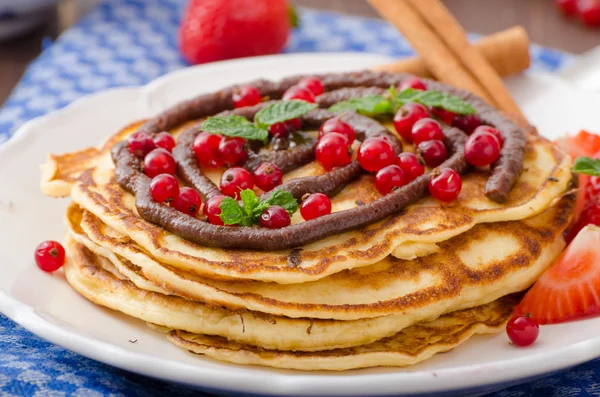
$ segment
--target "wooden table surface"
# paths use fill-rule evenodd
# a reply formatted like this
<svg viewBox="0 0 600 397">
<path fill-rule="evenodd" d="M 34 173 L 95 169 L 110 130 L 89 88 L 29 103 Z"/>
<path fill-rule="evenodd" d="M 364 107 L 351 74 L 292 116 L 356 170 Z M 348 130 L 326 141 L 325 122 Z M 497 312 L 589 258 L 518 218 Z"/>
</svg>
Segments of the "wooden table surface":
<svg viewBox="0 0 600 397">
<path fill-rule="evenodd" d="M 566 20 L 554 9 L 553 0 L 445 0 L 446 4 L 468 31 L 483 34 L 495 32 L 516 24 L 522 24 L 529 33 L 532 41 L 545 46 L 553 47 L 574 53 L 582 53 L 600 44 L 600 29 L 591 29 L 584 27 L 575 21 Z M 0 42 L 0 105 L 4 101 L 22 74 L 28 63 L 39 54 L 43 38 L 56 36 L 57 29 L 56 18 L 51 16 L 47 25 L 23 37 L 5 42 Z M 295 0 L 296 5 L 371 17 L 380 17 L 364 0 Z"/>
</svg>

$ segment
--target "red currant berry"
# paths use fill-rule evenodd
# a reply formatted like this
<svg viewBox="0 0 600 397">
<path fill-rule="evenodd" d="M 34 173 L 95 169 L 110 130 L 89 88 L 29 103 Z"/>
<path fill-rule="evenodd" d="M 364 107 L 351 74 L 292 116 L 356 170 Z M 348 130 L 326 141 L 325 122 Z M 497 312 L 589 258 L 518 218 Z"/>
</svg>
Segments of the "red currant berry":
<svg viewBox="0 0 600 397">
<path fill-rule="evenodd" d="M 296 118 L 273 124 L 269 128 L 269 132 L 272 136 L 277 137 L 287 137 L 291 133 L 300 130 L 302 125 L 300 118 Z"/>
<path fill-rule="evenodd" d="M 417 151 L 423 159 L 425 163 L 430 167 L 436 167 L 443 163 L 448 157 L 447 150 L 443 142 L 439 141 L 431 140 L 433 141 L 426 141 L 419 143 Z"/>
<path fill-rule="evenodd" d="M 576 15 L 578 11 L 577 6 L 577 4 L 578 0 L 555 0 L 555 4 L 564 15 L 569 17 L 572 16 Z"/>
<path fill-rule="evenodd" d="M 266 192 L 271 190 L 282 183 L 283 174 L 279 167 L 272 163 L 268 162 L 262 162 L 259 166 L 254 173 L 254 179 L 256 186 Z"/>
<path fill-rule="evenodd" d="M 451 125 L 452 125 L 453 121 L 456 116 L 456 114 L 447 110 L 443 108 L 436 107 L 432 107 L 431 109 L 431 113 L 439 120 L 446 124 Z"/>
<path fill-rule="evenodd" d="M 179 196 L 179 191 L 180 191 L 178 182 L 175 177 L 169 174 L 162 174 L 153 178 L 151 182 L 150 187 L 151 195 L 154 201 L 160 203 L 167 203 L 171 202 Z"/>
<path fill-rule="evenodd" d="M 155 143 L 150 135 L 144 132 L 138 132 L 129 137 L 129 149 L 131 153 L 138 157 L 143 158 L 149 153 L 156 148 Z"/>
<path fill-rule="evenodd" d="M 539 333 L 539 326 L 535 320 L 530 315 L 526 314 L 527 315 L 515 315 L 510 318 L 506 326 L 506 332 L 511 342 L 518 346 L 524 347 L 532 344 L 537 340 Z"/>
<path fill-rule="evenodd" d="M 277 229 L 285 227 L 290 225 L 291 221 L 290 215 L 282 206 L 274 205 L 264 210 L 261 215 L 259 221 L 260 225 L 267 228 L 273 229 Z"/>
<path fill-rule="evenodd" d="M 312 92 L 305 88 L 298 86 L 292 86 L 284 93 L 283 98 L 285 100 L 301 100 L 312 103 L 315 103 L 315 98 Z"/>
<path fill-rule="evenodd" d="M 176 163 L 171 153 L 164 149 L 160 148 L 159 149 L 155 149 L 147 155 L 144 159 L 144 173 L 151 178 L 161 174 L 175 174 L 176 168 Z"/>
<path fill-rule="evenodd" d="M 395 164 L 397 165 L 403 170 L 409 181 L 411 181 L 424 174 L 425 168 L 422 162 L 417 155 L 408 152 L 404 152 L 396 157 Z"/>
<path fill-rule="evenodd" d="M 393 120 L 395 129 L 400 135 L 400 136 L 409 141 L 412 141 L 412 127 L 417 121 L 429 117 L 429 113 L 426 107 L 417 103 L 409 103 L 400 107 L 396 113 Z"/>
<path fill-rule="evenodd" d="M 393 147 L 385 138 L 368 138 L 359 146 L 357 159 L 362 168 L 371 172 L 376 172 L 385 167 L 394 163 L 395 157 L 395 152 Z"/>
<path fill-rule="evenodd" d="M 482 125 L 482 126 L 476 128 L 473 132 L 473 134 L 482 133 L 489 133 L 495 136 L 501 148 L 503 145 L 503 139 L 502 135 L 498 129 L 486 125 Z"/>
<path fill-rule="evenodd" d="M 329 133 L 334 132 L 344 135 L 348 139 L 348 143 L 351 144 L 353 143 L 356 137 L 356 133 L 353 127 L 347 123 L 341 120 L 339 116 L 329 119 L 322 124 L 319 130 L 319 138 L 321 138 L 325 135 Z"/>
<path fill-rule="evenodd" d="M 578 0 L 577 7 L 581 21 L 586 25 L 591 27 L 600 26 L 600 0 Z"/>
<path fill-rule="evenodd" d="M 455 200 L 460 193 L 462 186 L 462 181 L 460 175 L 452 169 L 448 168 L 442 168 L 432 174 L 428 186 L 431 196 L 438 200 L 445 202 L 450 202 Z"/>
<path fill-rule="evenodd" d="M 232 96 L 233 104 L 235 108 L 238 108 L 255 105 L 261 102 L 261 94 L 258 88 L 254 86 L 243 86 L 234 92 Z"/>
<path fill-rule="evenodd" d="M 453 119 L 452 125 L 457 128 L 469 135 L 472 134 L 477 127 L 481 126 L 482 122 L 480 118 L 477 114 L 473 114 L 469 115 L 458 115 Z"/>
<path fill-rule="evenodd" d="M 180 189 L 179 196 L 171 202 L 171 206 L 181 212 L 189 215 L 195 217 L 199 211 L 202 203 L 200 194 L 195 190 L 188 187 L 184 187 Z"/>
<path fill-rule="evenodd" d="M 426 86 L 422 80 L 416 77 L 409 77 L 401 83 L 400 87 L 400 91 L 410 88 L 417 90 L 427 90 Z"/>
<path fill-rule="evenodd" d="M 500 146 L 496 137 L 492 134 L 484 132 L 477 132 L 467 138 L 464 148 L 466 161 L 477 167 L 483 167 L 491 164 L 499 158 Z"/>
<path fill-rule="evenodd" d="M 436 140 L 444 141 L 444 134 L 440 124 L 437 121 L 430 118 L 424 118 L 419 120 L 413 125 L 411 133 L 411 137 L 413 142 L 417 145 L 423 141 Z"/>
<path fill-rule="evenodd" d="M 300 212 L 303 219 L 308 220 L 314 219 L 331 213 L 332 209 L 331 199 L 326 195 L 322 193 L 313 193 L 304 198 L 300 207 Z"/>
<path fill-rule="evenodd" d="M 383 168 L 379 170 L 375 176 L 375 185 L 379 192 L 383 195 L 387 194 L 396 188 L 406 185 L 409 181 L 407 176 L 404 172 L 398 165 L 393 164 Z"/>
<path fill-rule="evenodd" d="M 305 77 L 298 82 L 298 86 L 307 89 L 312 92 L 312 93 L 315 97 L 320 95 L 324 92 L 324 88 L 322 83 L 320 79 L 312 77 Z"/>
<path fill-rule="evenodd" d="M 225 164 L 229 166 L 233 166 L 243 164 L 247 160 L 248 156 L 248 148 L 247 141 L 240 137 L 224 137 L 221 141 L 219 145 L 218 153 L 220 160 Z"/>
<path fill-rule="evenodd" d="M 197 160 L 201 165 L 206 166 L 216 165 L 220 163 L 219 158 L 219 148 L 222 138 L 220 135 L 212 134 L 205 132 L 201 132 L 195 139 L 193 145 L 193 149 Z"/>
<path fill-rule="evenodd" d="M 37 266 L 42 270 L 46 272 L 52 272 L 57 270 L 64 265 L 65 259 L 65 251 L 63 247 L 59 242 L 53 241 L 44 241 L 36 247 L 34 256 Z"/>
<path fill-rule="evenodd" d="M 248 189 L 253 189 L 254 185 L 254 179 L 251 173 L 245 169 L 240 167 L 234 167 L 225 171 L 222 176 L 220 182 L 220 190 L 226 195 L 238 199 L 240 198 L 240 191 Z"/>
<path fill-rule="evenodd" d="M 166 132 L 161 132 L 154 137 L 154 142 L 156 146 L 156 147 L 165 149 L 166 150 L 170 152 L 172 152 L 173 149 L 176 145 L 175 139 L 173 137 L 170 133 Z"/>
<path fill-rule="evenodd" d="M 350 163 L 352 159 L 351 154 L 351 150 L 349 146 L 348 139 L 340 133 L 333 132 L 325 135 L 318 142 L 315 149 L 315 155 L 316 161 L 320 163 L 326 170 L 330 170 L 335 167 L 342 166 Z"/>
<path fill-rule="evenodd" d="M 228 196 L 222 195 L 216 195 L 207 200 L 204 206 L 203 211 L 203 215 L 206 216 L 209 223 L 222 226 L 224 224 L 220 217 L 221 211 L 220 206 L 223 199 Z"/>
</svg>

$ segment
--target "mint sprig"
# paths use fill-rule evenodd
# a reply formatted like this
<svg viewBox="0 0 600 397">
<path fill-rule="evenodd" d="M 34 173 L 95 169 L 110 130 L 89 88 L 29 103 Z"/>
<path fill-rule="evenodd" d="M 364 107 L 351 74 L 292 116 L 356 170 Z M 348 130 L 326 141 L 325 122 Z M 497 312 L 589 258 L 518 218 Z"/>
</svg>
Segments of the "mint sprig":
<svg viewBox="0 0 600 397">
<path fill-rule="evenodd" d="M 282 190 L 275 190 L 266 200 L 262 200 L 250 189 L 245 189 L 240 192 L 241 203 L 231 197 L 227 197 L 223 199 L 219 207 L 221 211 L 220 217 L 225 225 L 233 225 L 250 226 L 257 223 L 262 212 L 266 209 L 274 205 L 278 205 L 284 208 L 291 216 L 299 209 L 299 205 L 293 196 L 289 192 Z"/>
<path fill-rule="evenodd" d="M 572 171 L 576 173 L 589 175 L 594 176 L 600 176 L 600 159 L 595 159 L 588 157 L 578 157 L 575 161 Z"/>
<path fill-rule="evenodd" d="M 356 111 L 362 114 L 373 116 L 393 113 L 394 110 L 392 102 L 384 96 L 375 94 L 357 98 L 351 98 L 345 101 L 341 101 L 331 106 L 328 110 L 334 113 L 341 113 L 347 111 Z"/>
<path fill-rule="evenodd" d="M 258 126 L 266 128 L 270 125 L 297 118 L 307 113 L 318 106 L 316 104 L 307 102 L 302 100 L 288 100 L 286 101 L 281 101 L 266 107 L 257 112 L 255 116 L 255 121 Z"/>
</svg>

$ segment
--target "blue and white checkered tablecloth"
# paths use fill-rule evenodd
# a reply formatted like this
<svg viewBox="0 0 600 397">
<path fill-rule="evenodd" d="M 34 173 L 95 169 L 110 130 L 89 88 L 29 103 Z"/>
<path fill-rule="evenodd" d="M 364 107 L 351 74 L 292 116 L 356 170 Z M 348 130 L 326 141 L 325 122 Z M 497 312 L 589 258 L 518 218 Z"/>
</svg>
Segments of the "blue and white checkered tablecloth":
<svg viewBox="0 0 600 397">
<path fill-rule="evenodd" d="M 0 142 L 7 140 L 21 124 L 33 118 L 61 108 L 82 96 L 111 87 L 144 84 L 164 74 L 185 66 L 176 49 L 176 30 L 186 0 L 104 0 L 80 22 L 66 32 L 29 67 L 21 81 L 0 112 Z M 161 396 L 165 395 L 198 396 L 195 391 L 119 370 L 91 360 L 40 339 L 0 314 L 0 396 Z M 301 10 L 301 27 L 295 30 L 285 52 L 368 51 L 400 57 L 414 54 L 412 49 L 393 27 L 382 21 L 308 10 Z M 593 361 L 558 375 L 495 393 L 493 397 L 544 396 L 600 396 L 600 361 Z M 571 57 L 558 51 L 533 46 L 533 69 L 552 71 L 561 67 Z"/>
</svg>

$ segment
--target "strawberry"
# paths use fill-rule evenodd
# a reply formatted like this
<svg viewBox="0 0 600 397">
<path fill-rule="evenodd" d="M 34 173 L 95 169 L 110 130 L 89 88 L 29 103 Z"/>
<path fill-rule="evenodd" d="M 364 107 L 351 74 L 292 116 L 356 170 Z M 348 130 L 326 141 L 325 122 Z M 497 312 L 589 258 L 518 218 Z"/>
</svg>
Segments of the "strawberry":
<svg viewBox="0 0 600 397">
<path fill-rule="evenodd" d="M 179 32 L 179 40 L 181 53 L 188 62 L 196 64 L 234 58 L 280 53 L 287 40 L 291 26 L 290 13 L 286 0 L 191 0 L 184 15 Z"/>
<path fill-rule="evenodd" d="M 600 312 L 600 249 L 600 228 L 588 224 L 580 231 L 554 265 L 543 274 L 528 292 L 515 310 L 517 314 L 530 313 L 533 319 L 542 324 L 557 323 Z"/>
</svg>

